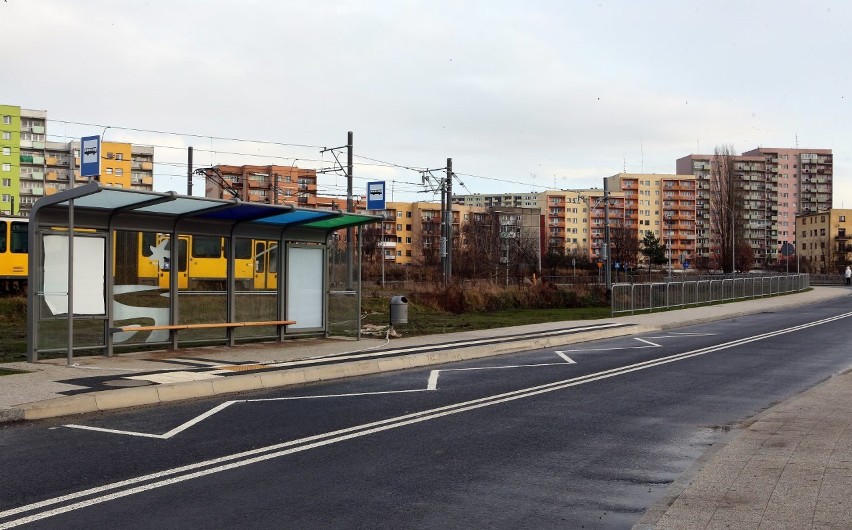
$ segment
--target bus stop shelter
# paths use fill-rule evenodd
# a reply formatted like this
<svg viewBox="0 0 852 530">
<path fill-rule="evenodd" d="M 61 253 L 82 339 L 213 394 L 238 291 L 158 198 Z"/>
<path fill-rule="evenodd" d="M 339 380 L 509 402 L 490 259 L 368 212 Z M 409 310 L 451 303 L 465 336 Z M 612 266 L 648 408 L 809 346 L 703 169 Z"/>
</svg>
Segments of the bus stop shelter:
<svg viewBox="0 0 852 530">
<path fill-rule="evenodd" d="M 110 357 L 118 347 L 131 349 L 217 343 L 231 345 L 244 340 L 281 340 L 293 336 L 339 333 L 360 338 L 360 238 L 351 255 L 344 255 L 332 234 L 339 230 L 379 221 L 376 216 L 253 203 L 106 187 L 94 182 L 47 196 L 34 203 L 29 219 L 28 360 L 33 363 L 45 352 L 66 351 L 70 364 L 75 350 L 101 350 Z"/>
</svg>

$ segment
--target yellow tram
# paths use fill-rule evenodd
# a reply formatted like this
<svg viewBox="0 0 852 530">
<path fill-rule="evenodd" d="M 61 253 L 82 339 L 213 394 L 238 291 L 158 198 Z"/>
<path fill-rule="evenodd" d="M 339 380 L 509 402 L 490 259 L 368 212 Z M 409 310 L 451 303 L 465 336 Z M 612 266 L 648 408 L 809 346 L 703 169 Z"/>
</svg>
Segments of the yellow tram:
<svg viewBox="0 0 852 530">
<path fill-rule="evenodd" d="M 170 234 L 150 232 L 132 232 L 116 231 L 112 250 L 114 258 L 113 272 L 116 283 L 150 285 L 168 289 L 172 270 L 170 259 Z M 215 236 L 185 235 L 178 235 L 178 257 L 176 269 L 178 289 L 222 291 L 226 289 L 228 247 L 226 238 Z M 238 290 L 272 290 L 277 288 L 278 276 L 278 241 L 238 238 L 235 244 L 235 279 Z M 0 293 L 22 293 L 26 288 L 28 273 L 28 219 L 19 217 L 0 217 Z"/>
</svg>

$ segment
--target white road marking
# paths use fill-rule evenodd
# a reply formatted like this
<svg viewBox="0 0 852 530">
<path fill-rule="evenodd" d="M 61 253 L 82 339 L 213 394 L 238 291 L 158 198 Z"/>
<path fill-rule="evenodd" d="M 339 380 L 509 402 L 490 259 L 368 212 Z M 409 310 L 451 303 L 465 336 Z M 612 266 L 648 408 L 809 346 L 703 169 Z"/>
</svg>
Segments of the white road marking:
<svg viewBox="0 0 852 530">
<path fill-rule="evenodd" d="M 319 395 L 298 396 L 236 400 L 227 401 L 163 434 L 157 434 L 72 424 L 62 425 L 65 427 L 83 430 L 167 440 L 235 403 L 245 403 L 279 401 L 315 399 L 350 397 L 411 393 L 437 390 L 437 383 L 439 374 L 442 370 L 431 370 L 426 389 L 409 389 L 405 390 Z M 543 363 L 537 364 L 465 368 L 453 369 L 446 369 L 442 371 L 462 371 L 527 367 L 577 364 L 568 357 L 555 352 L 568 361 L 564 363 Z"/>
<path fill-rule="evenodd" d="M 576 349 L 564 350 L 571 352 L 604 351 L 632 350 L 637 349 L 646 349 L 650 347 L 660 347 L 662 346 L 647 339 L 678 338 L 684 336 L 711 336 L 716 334 L 704 333 L 673 333 L 660 336 L 654 336 L 643 338 L 633 337 L 634 340 L 647 344 L 647 346 L 636 346 L 622 347 L 600 348 Z"/>
<path fill-rule="evenodd" d="M 422 346 L 403 348 L 366 354 L 353 355 L 339 354 L 326 355 L 320 358 L 312 358 L 295 361 L 285 361 L 268 364 L 269 367 L 295 366 L 306 364 L 315 364 L 324 360 L 332 358 L 336 360 L 347 359 L 363 359 L 373 357 L 387 356 L 392 354 L 407 353 L 419 351 L 430 348 Z M 622 326 L 622 324 L 614 323 L 604 323 L 595 325 L 572 328 L 569 330 L 559 330 L 548 332 L 544 332 L 537 335 L 543 337 L 564 334 L 568 334 L 567 331 L 573 332 L 589 330 L 599 330 Z M 453 343 L 448 346 L 454 347 L 469 346 L 493 342 L 494 338 L 486 339 L 475 339 Z"/>
<path fill-rule="evenodd" d="M 657 345 L 654 346 L 650 345 L 645 346 L 637 346 L 621 347 L 599 348 L 575 349 L 563 350 L 566 352 L 571 352 L 575 353 L 582 352 L 605 351 L 633 350 L 638 349 L 644 349 L 660 347 Z"/>
<path fill-rule="evenodd" d="M 18 507 L 0 512 L 0 519 L 81 498 L 92 497 L 85 500 L 37 513 L 0 524 L 0 530 L 14 527 L 116 499 L 197 478 L 319 447 L 446 416 L 534 396 L 626 374 L 774 337 L 850 317 L 852 313 L 845 313 L 834 317 L 703 348 L 569 379 L 477 399 L 387 419 L 225 456 L 105 485 Z M 96 497 L 91 496 L 144 482 L 148 484 Z"/>
<path fill-rule="evenodd" d="M 569 362 L 549 363 L 544 363 L 520 365 L 492 366 L 449 369 L 441 369 L 431 370 L 427 385 L 427 390 L 437 390 L 437 383 L 440 372 L 459 371 L 493 370 L 502 369 L 506 369 L 528 367 L 551 366 L 573 364 L 577 364 L 573 361 Z"/>
<path fill-rule="evenodd" d="M 566 355 L 564 351 L 557 350 L 555 353 L 566 361 L 567 364 L 576 364 L 576 362 L 568 356 Z"/>
</svg>

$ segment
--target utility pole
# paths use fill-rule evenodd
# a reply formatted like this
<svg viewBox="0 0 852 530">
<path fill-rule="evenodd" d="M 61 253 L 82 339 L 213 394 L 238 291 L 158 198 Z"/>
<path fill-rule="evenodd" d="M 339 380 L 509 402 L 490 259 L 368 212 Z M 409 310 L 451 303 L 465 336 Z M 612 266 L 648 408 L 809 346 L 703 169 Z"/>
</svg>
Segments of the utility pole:
<svg viewBox="0 0 852 530">
<path fill-rule="evenodd" d="M 334 167 L 317 170 L 317 173 L 328 173 L 333 172 L 338 174 L 345 173 L 347 180 L 347 191 L 346 212 L 354 212 L 353 195 L 353 132 L 349 131 L 347 137 L 347 144 L 343 146 L 331 148 L 324 148 L 320 150 L 320 154 L 327 152 L 331 152 L 335 162 Z M 354 248 L 354 230 L 351 226 L 346 229 L 346 249 L 345 253 L 346 269 L 346 290 L 349 291 L 353 290 Z M 338 150 L 347 149 L 347 164 L 345 168 L 338 155 Z M 290 173 L 292 176 L 292 168 Z"/>
<path fill-rule="evenodd" d="M 446 186 L 446 182 L 443 178 L 440 182 L 441 199 L 440 197 L 440 225 L 439 248 L 439 255 L 441 260 L 442 276 L 444 286 L 448 286 L 447 275 L 447 236 L 446 238 L 447 230 L 446 197 L 447 191 Z"/>
<path fill-rule="evenodd" d="M 193 148 L 191 145 L 188 149 L 187 175 L 187 195 L 192 197 L 193 191 Z"/>
<path fill-rule="evenodd" d="M 452 201 L 452 178 L 453 174 L 452 165 L 452 158 L 447 158 L 446 177 L 446 236 L 447 240 L 445 268 L 445 285 L 451 284 L 452 274 L 453 228 Z"/>
<path fill-rule="evenodd" d="M 349 130 L 347 141 L 347 212 L 351 213 L 354 211 L 353 204 L 353 132 Z M 350 292 L 353 288 L 353 283 L 354 233 L 354 228 L 350 226 L 347 230 L 346 264 L 347 270 L 347 282 L 346 289 Z"/>
</svg>

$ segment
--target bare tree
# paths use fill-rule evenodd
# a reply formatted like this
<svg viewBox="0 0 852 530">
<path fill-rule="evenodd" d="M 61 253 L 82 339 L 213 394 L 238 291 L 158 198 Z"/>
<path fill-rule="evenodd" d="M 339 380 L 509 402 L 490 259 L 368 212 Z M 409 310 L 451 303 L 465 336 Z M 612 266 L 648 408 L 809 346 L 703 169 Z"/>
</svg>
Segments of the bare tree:
<svg viewBox="0 0 852 530">
<path fill-rule="evenodd" d="M 363 228 L 362 237 L 362 253 L 368 263 L 372 263 L 376 261 L 378 254 L 382 259 L 383 248 L 381 244 L 383 238 L 382 233 L 382 228 L 379 226 L 368 226 Z"/>
<path fill-rule="evenodd" d="M 420 220 L 420 230 L 413 233 L 413 261 L 423 267 L 426 268 L 438 267 L 441 262 L 440 253 L 441 225 L 440 217 L 432 215 L 433 216 L 423 216 Z"/>
<path fill-rule="evenodd" d="M 468 221 L 461 226 L 460 247 L 456 254 L 458 256 L 453 265 L 457 268 L 457 273 L 466 278 L 488 278 L 495 272 L 495 266 L 499 261 L 500 252 L 499 239 L 499 225 L 492 213 L 476 213 L 471 215 Z"/>
<path fill-rule="evenodd" d="M 711 229 L 713 240 L 712 244 L 717 251 L 719 258 L 717 265 L 726 273 L 733 272 L 734 263 L 732 254 L 738 241 L 743 239 L 743 224 L 742 220 L 743 194 L 742 182 L 737 179 L 735 156 L 732 146 L 716 146 L 710 173 L 710 213 Z"/>
<path fill-rule="evenodd" d="M 640 243 L 635 230 L 616 221 L 610 227 L 610 240 L 612 261 L 622 264 L 624 269 L 635 269 L 637 264 L 640 250 Z"/>
</svg>

